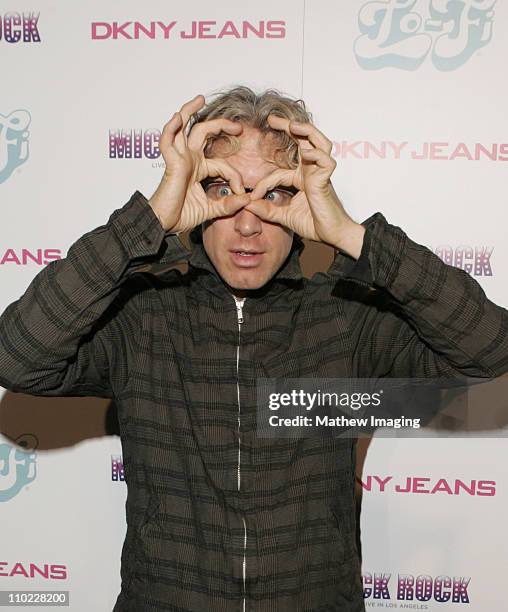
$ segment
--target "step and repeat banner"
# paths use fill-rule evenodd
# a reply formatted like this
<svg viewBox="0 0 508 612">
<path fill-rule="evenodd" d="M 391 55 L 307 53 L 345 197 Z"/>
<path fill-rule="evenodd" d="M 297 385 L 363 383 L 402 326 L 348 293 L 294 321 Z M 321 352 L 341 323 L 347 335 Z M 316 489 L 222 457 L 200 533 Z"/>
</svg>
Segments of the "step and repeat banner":
<svg viewBox="0 0 508 612">
<path fill-rule="evenodd" d="M 505 0 L 309 0 L 190 2 L 65 2 L 61 0 L 0 0 L 0 310 L 19 297 L 36 274 L 51 261 L 64 257 L 70 245 L 85 232 L 101 224 L 138 189 L 150 198 L 164 169 L 157 142 L 163 125 L 185 100 L 242 83 L 260 91 L 270 87 L 305 100 L 318 127 L 332 140 L 337 167 L 333 183 L 349 213 L 359 222 L 378 211 L 444 260 L 472 274 L 493 301 L 508 306 L 505 271 L 508 267 L 507 219 L 508 139 L 506 59 L 508 55 L 508 6 Z M 458 419 L 441 417 L 413 437 L 387 438 L 380 432 L 359 444 L 357 480 L 366 608 L 472 612 L 508 610 L 504 581 L 508 565 L 508 531 L 504 520 L 508 503 L 508 414 L 480 401 Z M 111 611 L 120 588 L 120 554 L 125 532 L 125 482 L 114 407 L 104 400 L 89 398 L 35 398 L 1 389 L 0 398 L 0 590 L 68 591 L 71 611 Z M 331 253 L 308 246 L 306 269 L 326 269 Z"/>
</svg>

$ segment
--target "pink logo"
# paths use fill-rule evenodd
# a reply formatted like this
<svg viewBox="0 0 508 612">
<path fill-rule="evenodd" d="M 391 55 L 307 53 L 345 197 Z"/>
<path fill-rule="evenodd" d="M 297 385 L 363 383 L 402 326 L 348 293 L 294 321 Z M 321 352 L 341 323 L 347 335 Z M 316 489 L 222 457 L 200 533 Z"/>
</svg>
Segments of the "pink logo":
<svg viewBox="0 0 508 612">
<path fill-rule="evenodd" d="M 411 143 L 407 141 L 398 142 L 385 140 L 374 142 L 365 140 L 347 141 L 333 141 L 333 156 L 339 159 L 364 159 L 434 161 L 494 161 L 499 162 L 508 161 L 508 143 L 491 143 L 439 142 L 429 141 L 418 143 Z"/>
<path fill-rule="evenodd" d="M 461 269 L 474 276 L 493 276 L 490 260 L 494 247 L 492 246 L 475 246 L 463 245 L 458 247 L 454 247 L 447 245 L 439 246 L 435 249 L 435 254 L 447 264 Z"/>
<path fill-rule="evenodd" d="M 121 455 L 111 455 L 111 477 L 112 481 L 124 481 L 125 479 L 124 467 L 123 463 L 123 459 Z"/>
<path fill-rule="evenodd" d="M 91 22 L 91 40 L 121 39 L 126 40 L 153 39 L 245 39 L 249 38 L 268 39 L 278 39 L 286 37 L 286 22 L 282 20 L 262 20 L 255 23 L 244 20 L 240 22 L 229 20 L 222 22 L 211 20 L 197 20 L 184 25 L 182 30 L 177 21 L 164 22 L 160 21 L 140 22 L 141 21 L 111 22 Z"/>
<path fill-rule="evenodd" d="M 357 477 L 356 479 L 364 491 L 375 493 L 394 493 L 417 494 L 446 495 L 496 496 L 496 482 L 489 480 L 478 480 L 474 479 L 468 480 L 455 479 L 408 476 L 398 481 L 392 476 L 366 475 L 361 479 Z"/>
<path fill-rule="evenodd" d="M 24 248 L 16 250 L 11 248 L 9 248 L 0 253 L 0 265 L 28 265 L 34 263 L 41 266 L 49 264 L 52 260 L 62 259 L 62 253 L 60 249 L 49 249 L 51 248 L 31 250 Z"/>
<path fill-rule="evenodd" d="M 466 604 L 470 603 L 468 589 L 471 578 L 459 576 L 450 577 L 445 575 L 435 577 L 425 574 L 416 576 L 408 574 L 398 574 L 395 586 L 390 584 L 392 576 L 390 573 L 374 573 L 364 572 L 362 576 L 364 599 L 381 600 L 392 600 L 391 588 L 396 589 L 396 601 L 409 601 L 426 602 L 432 600 L 439 603 L 461 603 Z M 369 605 L 375 605 L 374 601 Z M 410 608 L 416 608 L 412 604 Z M 384 605 L 378 603 L 379 607 Z"/>
<path fill-rule="evenodd" d="M 0 39 L 8 43 L 22 43 L 42 42 L 38 28 L 38 22 L 40 13 L 24 13 L 21 15 L 16 12 L 11 12 L 4 15 L 0 15 Z"/>
<path fill-rule="evenodd" d="M 50 580 L 64 580 L 68 578 L 68 573 L 66 565 L 54 564 L 47 564 L 39 565 L 31 562 L 29 563 L 16 562 L 11 564 L 5 561 L 0 561 L 0 576 L 5 576 L 9 577 L 16 576 L 20 576 L 31 579 L 40 579 L 41 577 Z"/>
<path fill-rule="evenodd" d="M 151 159 L 157 159 L 160 155 L 160 151 L 158 145 L 161 133 L 159 129 L 149 129 L 144 131 L 140 129 L 133 129 L 117 130 L 109 130 L 109 156 L 111 159 L 122 158 L 140 158 L 145 157 Z"/>
</svg>

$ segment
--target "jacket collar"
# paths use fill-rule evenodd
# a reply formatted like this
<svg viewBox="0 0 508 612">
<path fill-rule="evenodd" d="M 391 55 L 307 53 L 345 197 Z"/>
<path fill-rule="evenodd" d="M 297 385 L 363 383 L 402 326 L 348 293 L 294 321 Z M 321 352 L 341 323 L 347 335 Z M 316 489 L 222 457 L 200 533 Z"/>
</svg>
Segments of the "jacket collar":
<svg viewBox="0 0 508 612">
<path fill-rule="evenodd" d="M 300 236 L 294 234 L 293 243 L 289 253 L 285 261 L 272 280 L 299 280 L 303 277 L 299 259 L 300 255 L 305 246 Z M 216 278 L 220 279 L 219 274 L 210 260 L 203 245 L 201 237 L 201 232 L 194 230 L 190 235 L 190 239 L 192 247 L 190 254 L 187 260 L 191 267 L 205 270 L 213 274 Z"/>
<path fill-rule="evenodd" d="M 187 248 L 179 239 L 179 244 L 175 245 L 174 236 L 166 236 L 167 247 L 166 252 L 158 262 L 157 268 L 161 269 L 159 265 L 170 263 L 173 268 L 175 264 L 186 262 L 189 266 L 188 271 L 196 276 L 200 286 L 222 298 L 231 296 L 230 292 L 210 260 L 202 243 L 200 227 L 197 227 L 189 234 L 191 249 Z M 288 283 L 292 285 L 301 281 L 303 276 L 299 260 L 300 255 L 305 247 L 304 243 L 300 236 L 295 233 L 289 254 L 277 273 L 268 282 L 265 286 L 252 293 L 252 297 L 265 298 L 270 294 L 274 298 L 287 287 Z"/>
</svg>

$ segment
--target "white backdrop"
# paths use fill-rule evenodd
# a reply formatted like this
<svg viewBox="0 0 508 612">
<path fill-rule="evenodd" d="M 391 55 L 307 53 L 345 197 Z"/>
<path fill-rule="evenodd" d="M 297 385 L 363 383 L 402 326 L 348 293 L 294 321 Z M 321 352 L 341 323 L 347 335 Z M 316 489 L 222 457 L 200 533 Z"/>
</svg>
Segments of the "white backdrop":
<svg viewBox="0 0 508 612">
<path fill-rule="evenodd" d="M 54 257 L 62 256 L 79 236 L 102 223 L 138 189 L 150 197 L 161 175 L 161 160 L 147 156 L 111 157 L 110 137 L 159 129 L 186 99 L 242 82 L 259 90 L 272 86 L 306 101 L 319 128 L 332 139 L 338 164 L 333 182 L 347 209 L 359 222 L 378 210 L 416 240 L 470 271 L 496 303 L 508 305 L 503 269 L 508 263 L 506 227 L 508 139 L 506 59 L 508 55 L 508 6 L 504 0 L 397 0 L 363 1 L 308 0 L 192 2 L 85 2 L 0 0 L 0 58 L 2 69 L 0 104 L 0 309 L 23 293 L 31 279 Z M 507 503 L 507 441 L 499 436 L 451 438 L 449 434 L 427 431 L 418 439 L 374 439 L 358 479 L 363 482 L 362 541 L 366 606 L 404 609 L 494 611 L 508 609 L 503 583 L 508 567 L 508 535 L 503 520 Z M 120 587 L 119 564 L 124 532 L 125 484 L 112 476 L 113 457 L 122 457 L 118 437 L 101 435 L 106 407 L 100 400 L 30 398 L 0 391 L 0 530 L 0 590 L 68 590 L 73 612 L 111 611 Z M 431 587 L 428 597 L 416 589 L 418 583 Z M 482 414 L 470 416 L 482 430 Z"/>
</svg>

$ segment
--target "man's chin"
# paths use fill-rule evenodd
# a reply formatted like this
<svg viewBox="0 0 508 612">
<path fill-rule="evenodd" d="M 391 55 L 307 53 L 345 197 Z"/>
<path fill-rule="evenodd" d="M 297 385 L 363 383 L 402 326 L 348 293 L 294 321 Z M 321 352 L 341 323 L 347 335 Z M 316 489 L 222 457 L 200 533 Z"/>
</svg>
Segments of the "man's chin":
<svg viewBox="0 0 508 612">
<path fill-rule="evenodd" d="M 242 274 L 240 279 L 237 275 L 228 275 L 228 277 L 223 279 L 230 288 L 236 292 L 254 291 L 261 288 L 267 284 L 270 279 L 270 277 L 265 274 L 261 275 L 257 274 Z M 251 276 L 251 278 L 244 278 L 247 276 Z"/>
</svg>

